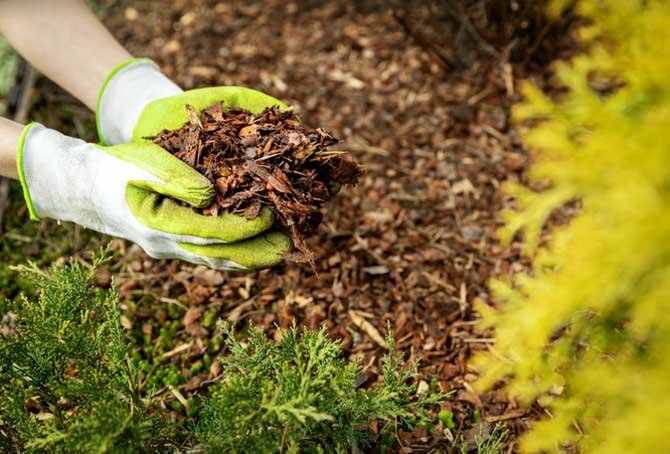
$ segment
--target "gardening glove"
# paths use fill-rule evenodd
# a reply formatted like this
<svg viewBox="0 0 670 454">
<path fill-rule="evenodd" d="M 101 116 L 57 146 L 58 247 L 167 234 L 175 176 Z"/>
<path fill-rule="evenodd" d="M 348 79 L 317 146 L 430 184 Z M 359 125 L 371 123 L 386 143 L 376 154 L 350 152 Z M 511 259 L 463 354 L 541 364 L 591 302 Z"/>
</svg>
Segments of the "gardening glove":
<svg viewBox="0 0 670 454">
<path fill-rule="evenodd" d="M 170 130 L 177 129 L 189 121 L 185 105 L 192 105 L 198 112 L 218 102 L 222 102 L 225 110 L 234 107 L 244 108 L 254 113 L 260 113 L 265 107 L 278 106 L 283 109 L 288 108 L 285 104 L 274 98 L 258 91 L 242 87 L 213 87 L 183 91 L 163 74 L 155 63 L 148 59 L 134 59 L 119 66 L 107 78 L 99 94 L 96 112 L 96 124 L 101 144 L 117 144 L 141 141 L 148 137 L 154 136 L 165 129 Z"/>
<path fill-rule="evenodd" d="M 154 62 L 145 58 L 129 60 L 111 72 L 104 83 L 99 95 L 96 110 L 96 122 L 99 138 L 102 144 L 144 143 L 148 142 L 147 138 L 154 136 L 166 129 L 171 130 L 177 129 L 189 121 L 186 104 L 193 106 L 198 112 L 218 102 L 222 102 L 225 109 L 236 107 L 244 108 L 254 113 L 260 113 L 265 107 L 278 106 L 283 109 L 288 108 L 285 104 L 272 97 L 257 91 L 241 87 L 215 87 L 191 90 L 185 92 L 165 76 Z M 196 250 L 200 254 L 217 257 L 226 255 L 225 247 L 220 250 L 218 245 L 212 245 L 203 250 Z M 284 233 L 275 233 L 274 237 L 278 242 L 281 235 L 281 244 L 291 244 L 289 239 Z M 274 254 L 273 249 L 269 248 L 267 253 Z M 263 254 L 262 250 L 255 253 Z"/>
<path fill-rule="evenodd" d="M 103 147 L 72 138 L 33 122 L 22 133 L 17 152 L 18 171 L 31 218 L 37 221 L 40 216 L 74 222 L 97 231 L 131 240 L 139 245 L 151 256 L 157 258 L 176 258 L 218 269 L 248 269 L 271 266 L 281 261 L 284 253 L 290 250 L 290 241 L 283 233 L 266 233 L 273 223 L 272 213 L 265 209 L 254 221 L 226 213 L 210 216 L 199 215 L 193 208 L 209 207 L 215 194 L 212 184 L 195 170 L 157 145 L 147 142 Z"/>
</svg>

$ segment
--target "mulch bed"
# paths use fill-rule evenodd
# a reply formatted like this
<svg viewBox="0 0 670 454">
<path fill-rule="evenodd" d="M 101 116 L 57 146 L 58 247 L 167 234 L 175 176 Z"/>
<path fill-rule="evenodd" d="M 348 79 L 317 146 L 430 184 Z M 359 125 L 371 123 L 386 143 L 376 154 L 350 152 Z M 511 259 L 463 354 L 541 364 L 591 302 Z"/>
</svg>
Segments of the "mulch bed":
<svg viewBox="0 0 670 454">
<path fill-rule="evenodd" d="M 518 241 L 505 248 L 495 240 L 499 211 L 511 203 L 500 191 L 504 181 L 524 179 L 529 157 L 509 119 L 511 105 L 519 100 L 519 80 L 528 79 L 547 87 L 547 61 L 563 56 L 570 46 L 569 36 L 561 27 L 531 24 L 529 29 L 502 32 L 499 39 L 475 31 L 492 29 L 477 0 L 461 11 L 449 10 L 451 2 L 423 2 L 409 7 L 405 1 L 392 13 L 386 1 L 289 2 L 272 0 L 264 2 L 161 1 L 111 7 L 105 17 L 112 32 L 137 56 L 151 57 L 184 89 L 216 85 L 241 85 L 267 92 L 291 105 L 308 127 L 323 127 L 342 140 L 337 149 L 349 150 L 367 170 L 356 187 L 345 189 L 324 206 L 324 221 L 307 243 L 315 254 L 314 269 L 308 264 L 286 263 L 275 268 L 248 274 L 219 272 L 177 261 L 152 261 L 135 245 L 115 239 L 114 246 L 122 261 L 99 274 L 104 286 L 114 274 L 123 300 L 124 323 L 143 348 L 152 343 L 161 352 L 161 327 L 175 326 L 172 344 L 162 357 L 182 369 L 188 380 L 178 389 L 197 396 L 218 373 L 216 360 L 202 372 L 191 373 L 190 366 L 215 350 L 217 329 L 211 319 L 220 317 L 242 329 L 251 321 L 272 333 L 295 322 L 315 329 L 325 323 L 333 337 L 343 340 L 347 354 L 365 364 L 365 383 L 376 381 L 385 349 L 383 335 L 389 323 L 400 350 L 411 360 L 420 360 L 421 381 L 454 392 L 442 409 L 453 411 L 456 429 L 449 432 L 440 422 L 432 432 L 399 433 L 403 452 L 450 451 L 452 437 L 472 440 L 474 433 L 503 420 L 511 432 L 506 449 L 513 450 L 517 436 L 544 412 L 538 407 L 525 408 L 498 389 L 479 396 L 471 387 L 478 375 L 467 363 L 473 352 L 492 348 L 491 334 L 477 331 L 472 305 L 476 298 L 493 305 L 487 284 L 492 277 L 506 278 L 528 267 Z M 477 424 L 472 417 L 476 409 L 483 415 Z M 506 23 L 514 25 L 522 19 L 512 17 Z"/>
</svg>

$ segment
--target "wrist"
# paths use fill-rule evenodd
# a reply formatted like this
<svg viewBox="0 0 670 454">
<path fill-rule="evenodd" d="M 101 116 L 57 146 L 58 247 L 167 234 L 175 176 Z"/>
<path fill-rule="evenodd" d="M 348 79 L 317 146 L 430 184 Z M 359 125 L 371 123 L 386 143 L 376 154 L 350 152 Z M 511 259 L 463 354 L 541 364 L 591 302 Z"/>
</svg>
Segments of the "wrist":
<svg viewBox="0 0 670 454">
<path fill-rule="evenodd" d="M 6 177 L 14 179 L 18 179 L 18 175 L 16 162 L 17 156 L 16 150 L 25 126 L 6 118 L 0 117 L 0 175 Z"/>
<path fill-rule="evenodd" d="M 100 91 L 96 109 L 96 122 L 100 143 L 112 145 L 131 142 L 135 125 L 145 107 L 154 100 L 171 96 L 183 91 L 162 73 L 154 62 L 148 59 L 141 58 L 127 61 L 116 68 L 108 75 Z"/>
</svg>

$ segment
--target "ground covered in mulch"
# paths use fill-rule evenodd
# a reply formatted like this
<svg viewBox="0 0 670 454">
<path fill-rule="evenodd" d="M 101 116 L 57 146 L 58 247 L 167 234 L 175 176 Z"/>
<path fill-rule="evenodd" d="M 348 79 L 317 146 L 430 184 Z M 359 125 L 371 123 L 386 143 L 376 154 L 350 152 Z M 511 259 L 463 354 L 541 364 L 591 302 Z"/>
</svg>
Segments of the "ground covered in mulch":
<svg viewBox="0 0 670 454">
<path fill-rule="evenodd" d="M 315 265 L 291 263 L 249 274 L 219 272 L 181 262 L 150 260 L 136 245 L 116 239 L 113 244 L 120 260 L 99 273 L 100 285 L 108 285 L 113 275 L 123 300 L 124 324 L 139 345 L 138 354 L 150 367 L 155 357 L 178 379 L 182 393 L 198 395 L 218 373 L 216 357 L 221 347 L 214 321 L 220 317 L 242 329 L 251 321 L 272 333 L 295 322 L 315 328 L 325 323 L 333 337 L 343 340 L 347 354 L 363 362 L 367 384 L 377 380 L 387 325 L 409 360 L 420 360 L 421 385 L 453 392 L 442 407 L 454 414 L 455 429 L 450 430 L 440 421 L 431 433 L 423 429 L 399 436 L 404 453 L 451 449 L 453 438 L 469 439 L 502 420 L 511 432 L 506 445 L 512 450 L 516 436 L 543 413 L 539 407 L 524 408 L 498 389 L 479 396 L 471 387 L 477 376 L 467 361 L 472 352 L 492 348 L 491 334 L 478 332 L 472 306 L 476 298 L 493 305 L 487 284 L 492 277 L 507 277 L 527 267 L 518 242 L 506 248 L 495 241 L 499 210 L 511 203 L 500 191 L 503 181 L 523 179 L 529 159 L 510 120 L 510 105 L 519 100 L 519 81 L 526 78 L 547 86 L 547 63 L 569 49 L 569 38 L 563 24 L 518 17 L 510 10 L 505 29 L 495 28 L 485 2 L 397 3 L 365 1 L 293 2 L 270 0 L 261 2 L 167 1 L 127 3 L 107 8 L 104 19 L 112 32 L 137 56 L 151 57 L 184 89 L 216 85 L 241 85 L 265 91 L 292 106 L 307 126 L 325 128 L 341 140 L 338 149 L 349 150 L 367 171 L 355 188 L 346 188 L 324 206 L 324 221 L 307 243 L 316 254 Z M 49 85 L 35 109 L 51 127 L 82 117 L 78 109 L 64 118 L 49 120 L 48 106 L 63 101 Z M 90 134 L 88 120 L 78 126 L 80 135 Z M 175 398 L 165 390 L 166 402 Z"/>
</svg>

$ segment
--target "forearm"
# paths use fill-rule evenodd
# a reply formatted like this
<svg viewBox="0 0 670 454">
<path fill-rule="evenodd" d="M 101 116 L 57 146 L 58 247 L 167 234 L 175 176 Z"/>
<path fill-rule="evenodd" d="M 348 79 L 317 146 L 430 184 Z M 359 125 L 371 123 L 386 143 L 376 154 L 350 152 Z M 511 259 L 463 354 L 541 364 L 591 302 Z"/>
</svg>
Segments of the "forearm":
<svg viewBox="0 0 670 454">
<path fill-rule="evenodd" d="M 18 177 L 16 159 L 16 151 L 20 136 L 23 130 L 24 126 L 13 121 L 0 117 L 0 175 L 2 176 L 16 179 Z"/>
<path fill-rule="evenodd" d="M 0 31 L 18 52 L 22 54 L 34 67 L 75 96 L 91 109 L 95 110 L 98 94 L 106 78 L 112 70 L 132 57 L 112 36 L 82 0 L 0 0 Z"/>
</svg>

